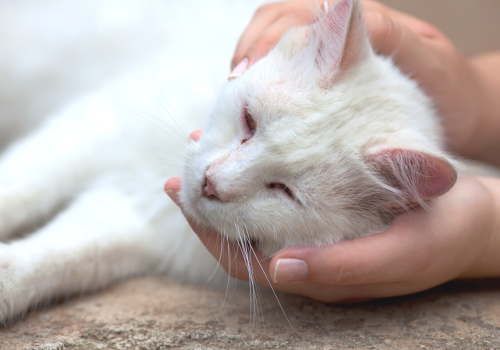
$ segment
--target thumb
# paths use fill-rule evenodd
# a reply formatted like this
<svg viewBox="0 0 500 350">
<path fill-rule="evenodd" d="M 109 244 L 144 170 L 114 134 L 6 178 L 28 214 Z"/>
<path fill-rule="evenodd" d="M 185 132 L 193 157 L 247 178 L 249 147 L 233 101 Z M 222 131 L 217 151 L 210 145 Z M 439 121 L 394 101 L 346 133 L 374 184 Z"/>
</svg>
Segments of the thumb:
<svg viewBox="0 0 500 350">
<path fill-rule="evenodd" d="M 181 189 L 182 181 L 181 177 L 173 177 L 168 179 L 164 185 L 164 191 L 181 210 L 181 211 L 186 218 L 189 224 L 193 230 L 203 241 L 209 238 L 215 234 L 215 232 L 211 232 L 206 228 L 198 224 L 187 215 L 186 214 L 183 209 L 179 193 Z"/>
<path fill-rule="evenodd" d="M 165 182 L 164 189 L 165 193 L 180 207 L 181 206 L 179 192 L 181 188 L 181 178 L 179 177 L 172 177 Z"/>
</svg>

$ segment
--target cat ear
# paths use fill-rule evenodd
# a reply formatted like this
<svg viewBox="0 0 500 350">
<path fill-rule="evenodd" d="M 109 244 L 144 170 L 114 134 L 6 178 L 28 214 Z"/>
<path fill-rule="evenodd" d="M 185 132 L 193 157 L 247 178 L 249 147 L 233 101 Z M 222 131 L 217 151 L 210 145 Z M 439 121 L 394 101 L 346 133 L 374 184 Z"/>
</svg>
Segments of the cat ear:
<svg viewBox="0 0 500 350">
<path fill-rule="evenodd" d="M 445 158 L 420 151 L 394 148 L 381 150 L 367 156 L 367 162 L 374 172 L 377 178 L 382 181 L 384 186 L 388 189 L 388 195 L 386 205 L 387 209 L 393 212 L 399 212 L 418 205 L 423 204 L 427 200 L 441 195 L 445 193 L 455 184 L 457 177 L 457 173 L 453 166 Z"/>
<path fill-rule="evenodd" d="M 367 56 L 371 48 L 367 38 L 362 17 L 361 6 L 359 0 L 340 0 L 332 9 L 328 11 L 320 21 L 316 24 L 315 31 L 316 32 L 314 44 L 315 56 L 315 63 L 319 71 L 321 79 L 331 84 L 341 73 L 346 71 L 351 67 Z"/>
</svg>

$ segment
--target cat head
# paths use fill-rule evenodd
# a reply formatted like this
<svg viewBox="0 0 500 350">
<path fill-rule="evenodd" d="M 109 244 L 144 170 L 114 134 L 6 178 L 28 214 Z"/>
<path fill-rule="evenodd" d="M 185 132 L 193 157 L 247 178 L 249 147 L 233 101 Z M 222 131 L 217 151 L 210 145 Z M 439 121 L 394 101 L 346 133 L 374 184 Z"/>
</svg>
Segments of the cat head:
<svg viewBox="0 0 500 350">
<path fill-rule="evenodd" d="M 263 252 L 269 256 L 286 246 L 326 244 L 366 235 L 386 229 L 394 215 L 442 194 L 454 185 L 456 174 L 452 162 L 442 150 L 442 132 L 431 103 L 414 82 L 403 76 L 390 60 L 374 54 L 364 28 L 359 0 L 341 0 L 314 25 L 291 29 L 267 55 L 237 79 L 230 81 L 224 86 L 212 111 L 207 128 L 187 158 L 181 197 L 186 214 L 199 223 L 217 231 L 231 239 L 250 239 L 256 241 Z"/>
</svg>

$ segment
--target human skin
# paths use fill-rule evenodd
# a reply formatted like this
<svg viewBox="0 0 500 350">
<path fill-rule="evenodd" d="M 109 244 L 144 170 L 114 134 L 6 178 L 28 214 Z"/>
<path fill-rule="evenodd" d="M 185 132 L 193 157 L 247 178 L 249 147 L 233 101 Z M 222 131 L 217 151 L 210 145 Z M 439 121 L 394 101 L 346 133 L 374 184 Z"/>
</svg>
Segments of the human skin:
<svg viewBox="0 0 500 350">
<path fill-rule="evenodd" d="M 306 296 L 325 302 L 349 302 L 414 293 L 456 278 L 500 277 L 500 180 L 480 178 L 459 178 L 455 186 L 446 194 L 430 202 L 427 211 L 420 208 L 398 216 L 389 230 L 372 236 L 321 247 L 300 247 L 284 249 L 270 259 L 265 259 L 257 251 L 251 256 L 255 282 L 280 290 Z M 433 99 L 443 119 L 449 148 L 456 153 L 500 165 L 500 107 L 494 92 L 500 90 L 500 52 L 466 59 L 440 31 L 426 23 L 372 1 L 366 0 L 364 4 L 365 23 L 374 48 L 382 54 L 391 55 L 398 66 L 413 77 Z M 310 1 L 297 0 L 266 5 L 258 10 L 238 43 L 233 60 L 233 66 L 246 57 L 248 65 L 236 68 L 236 77 L 262 57 L 291 26 L 311 23 L 314 18 L 310 10 Z M 249 278 L 244 258 L 236 245 L 220 245 L 222 237 L 190 222 L 193 229 L 208 248 L 232 276 L 241 279 Z M 178 193 L 181 183 L 181 178 L 170 178 L 165 185 L 166 192 L 179 205 Z M 190 136 L 196 141 L 202 135 L 198 130 Z"/>
</svg>

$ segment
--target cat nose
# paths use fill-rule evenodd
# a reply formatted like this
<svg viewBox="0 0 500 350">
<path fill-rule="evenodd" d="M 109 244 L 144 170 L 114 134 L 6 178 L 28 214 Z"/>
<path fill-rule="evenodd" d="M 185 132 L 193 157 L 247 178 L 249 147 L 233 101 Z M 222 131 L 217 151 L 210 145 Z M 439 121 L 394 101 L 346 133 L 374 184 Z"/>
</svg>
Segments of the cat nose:
<svg viewBox="0 0 500 350">
<path fill-rule="evenodd" d="M 208 197 L 215 197 L 219 200 L 219 196 L 215 188 L 210 180 L 210 178 L 208 175 L 206 178 L 206 183 L 204 189 L 204 194 Z"/>
</svg>

